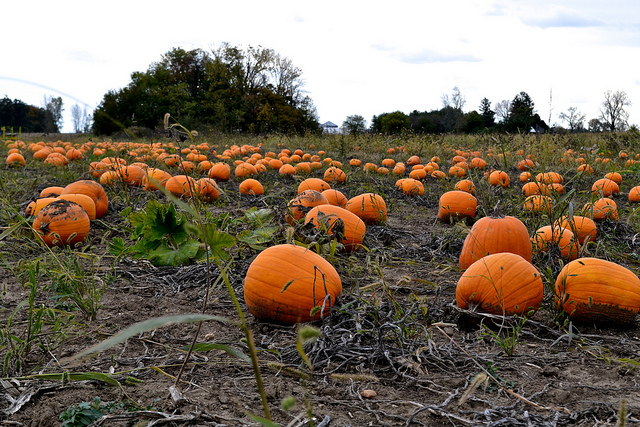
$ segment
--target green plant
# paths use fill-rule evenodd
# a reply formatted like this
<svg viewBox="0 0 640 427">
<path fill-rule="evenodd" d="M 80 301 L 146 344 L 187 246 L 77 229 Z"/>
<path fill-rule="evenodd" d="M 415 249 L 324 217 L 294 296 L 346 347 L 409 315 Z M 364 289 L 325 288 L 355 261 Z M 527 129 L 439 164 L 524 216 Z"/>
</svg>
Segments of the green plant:
<svg viewBox="0 0 640 427">
<path fill-rule="evenodd" d="M 113 411 L 121 406 L 111 401 L 102 403 L 99 397 L 95 397 L 93 401 L 87 403 L 87 401 L 72 405 L 60 414 L 59 419 L 61 427 L 81 427 L 88 426 L 99 419 L 106 414 Z"/>
<path fill-rule="evenodd" d="M 517 346 L 521 331 L 526 323 L 527 319 L 526 317 L 515 317 L 515 324 L 511 326 L 500 325 L 499 331 L 495 331 L 489 326 L 484 323 L 482 325 L 483 329 L 482 336 L 487 337 L 491 337 L 505 353 L 508 356 L 512 356 L 514 353 Z"/>
</svg>

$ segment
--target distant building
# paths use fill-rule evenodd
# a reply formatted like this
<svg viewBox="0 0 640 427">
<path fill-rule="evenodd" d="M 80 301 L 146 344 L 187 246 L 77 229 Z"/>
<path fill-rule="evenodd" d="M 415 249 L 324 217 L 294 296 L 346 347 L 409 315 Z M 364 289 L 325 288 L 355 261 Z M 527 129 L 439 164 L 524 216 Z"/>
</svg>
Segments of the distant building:
<svg viewBox="0 0 640 427">
<path fill-rule="evenodd" d="M 323 131 L 323 132 L 332 134 L 334 133 L 338 133 L 339 129 L 338 125 L 330 121 L 328 121 L 320 125 Z"/>
</svg>

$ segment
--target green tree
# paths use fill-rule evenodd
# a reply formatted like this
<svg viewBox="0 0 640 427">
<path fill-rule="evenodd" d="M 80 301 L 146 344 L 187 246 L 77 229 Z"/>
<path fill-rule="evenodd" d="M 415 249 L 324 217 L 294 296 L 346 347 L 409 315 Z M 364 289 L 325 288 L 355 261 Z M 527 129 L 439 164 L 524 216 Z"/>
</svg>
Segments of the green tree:
<svg viewBox="0 0 640 427">
<path fill-rule="evenodd" d="M 53 97 L 44 95 L 44 101 L 43 105 L 45 112 L 45 131 L 51 133 L 60 131 L 62 127 L 63 123 L 63 101 L 61 97 Z"/>
<path fill-rule="evenodd" d="M 511 106 L 508 119 L 504 124 L 504 126 L 507 131 L 528 133 L 533 128 L 537 130 L 548 130 L 548 126 L 546 124 L 535 111 L 534 103 L 530 96 L 524 91 L 516 95 L 511 103 Z"/>
<path fill-rule="evenodd" d="M 484 97 L 481 101 L 479 114 L 483 117 L 483 124 L 485 128 L 492 128 L 495 124 L 495 117 L 496 113 L 491 109 L 491 103 L 488 98 Z"/>
<path fill-rule="evenodd" d="M 391 113 L 384 113 L 378 116 L 374 116 L 372 120 L 372 131 L 387 134 L 398 134 L 410 129 L 411 124 L 408 116 L 404 112 L 396 111 Z"/>
<path fill-rule="evenodd" d="M 463 123 L 462 130 L 467 133 L 471 133 L 478 132 L 486 128 L 485 123 L 484 117 L 476 111 L 472 111 L 464 115 L 463 119 Z"/>
<path fill-rule="evenodd" d="M 342 124 L 342 128 L 349 134 L 354 136 L 366 132 L 367 125 L 366 121 L 363 116 L 359 115 L 349 115 Z"/>
<path fill-rule="evenodd" d="M 27 104 L 18 99 L 12 100 L 6 96 L 0 100 L 0 126 L 4 126 L 8 128 L 13 127 L 16 132 L 20 128 L 24 132 L 45 132 L 46 113 L 44 109 Z"/>
</svg>

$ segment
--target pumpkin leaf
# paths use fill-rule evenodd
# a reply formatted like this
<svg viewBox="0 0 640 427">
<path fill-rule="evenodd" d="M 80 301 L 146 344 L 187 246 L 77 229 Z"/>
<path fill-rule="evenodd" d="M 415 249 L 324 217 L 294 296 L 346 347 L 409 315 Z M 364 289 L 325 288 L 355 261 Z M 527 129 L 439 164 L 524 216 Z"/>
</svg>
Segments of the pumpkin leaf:
<svg viewBox="0 0 640 427">
<path fill-rule="evenodd" d="M 211 254 L 215 258 L 226 260 L 230 257 L 228 250 L 234 245 L 235 241 L 234 237 L 227 233 L 219 230 L 215 224 L 209 223 L 203 225 L 204 241 L 209 245 Z"/>
<path fill-rule="evenodd" d="M 154 265 L 161 266 L 175 266 L 189 263 L 192 260 L 196 258 L 200 249 L 200 242 L 196 240 L 190 240 L 176 248 L 172 248 L 165 244 L 157 247 L 148 253 L 147 257 Z"/>
<path fill-rule="evenodd" d="M 261 227 L 254 230 L 245 230 L 238 234 L 237 237 L 238 240 L 251 246 L 256 245 L 267 243 L 273 240 L 273 235 L 277 232 L 278 228 L 277 226 L 267 226 L 265 227 Z"/>
<path fill-rule="evenodd" d="M 232 356 L 234 356 L 241 360 L 246 362 L 250 362 L 252 360 L 245 353 L 238 349 L 234 347 L 222 344 L 216 343 L 196 343 L 193 347 L 193 351 L 205 352 L 213 350 L 221 350 L 227 353 Z M 189 350 L 190 346 L 185 346 L 179 349 L 185 352 Z"/>
</svg>

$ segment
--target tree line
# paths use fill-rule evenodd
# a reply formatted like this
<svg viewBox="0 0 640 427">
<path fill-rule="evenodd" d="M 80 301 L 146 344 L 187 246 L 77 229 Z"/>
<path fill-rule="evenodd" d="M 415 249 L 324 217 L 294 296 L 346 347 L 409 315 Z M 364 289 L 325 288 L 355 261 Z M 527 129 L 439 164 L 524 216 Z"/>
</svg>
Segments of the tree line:
<svg viewBox="0 0 640 427">
<path fill-rule="evenodd" d="M 63 101 L 61 97 L 49 97 L 45 96 L 43 103 L 43 107 L 39 107 L 27 104 L 20 100 L 16 99 L 12 100 L 6 95 L 0 101 L 0 126 L 13 127 L 16 132 L 20 129 L 24 133 L 52 133 L 59 132 L 62 126 Z"/>
<path fill-rule="evenodd" d="M 369 131 L 386 134 L 395 134 L 410 131 L 416 133 L 430 133 L 434 134 L 451 133 L 504 132 L 516 133 L 543 132 L 579 132 L 624 131 L 629 128 L 627 107 L 632 104 L 628 96 L 624 91 L 606 91 L 601 105 L 599 117 L 589 120 L 586 128 L 585 124 L 586 116 L 578 111 L 577 107 L 571 107 L 565 112 L 560 113 L 559 118 L 563 123 L 551 126 L 544 121 L 536 111 L 532 98 L 524 91 L 520 92 L 511 100 L 503 100 L 492 105 L 488 98 L 483 98 L 478 109 L 464 113 L 463 108 L 466 102 L 458 87 L 454 87 L 451 95 L 446 94 L 441 97 L 443 105 L 441 109 L 422 112 L 415 110 L 408 114 L 398 111 L 373 116 L 370 127 L 368 127 L 365 118 L 359 115 L 348 116 L 342 125 L 343 130 L 351 135 Z"/>
</svg>

